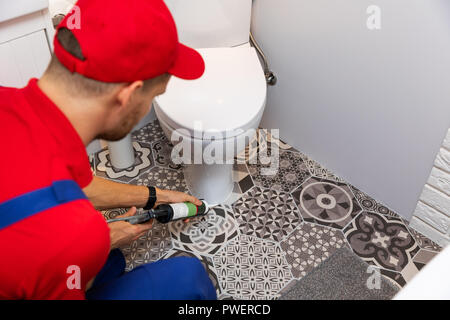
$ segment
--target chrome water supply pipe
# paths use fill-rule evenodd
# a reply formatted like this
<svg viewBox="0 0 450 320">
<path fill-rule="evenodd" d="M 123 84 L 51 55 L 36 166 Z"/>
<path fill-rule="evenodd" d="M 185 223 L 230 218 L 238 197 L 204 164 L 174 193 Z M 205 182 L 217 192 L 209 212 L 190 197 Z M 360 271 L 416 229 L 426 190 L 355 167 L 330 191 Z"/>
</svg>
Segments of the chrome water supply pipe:
<svg viewBox="0 0 450 320">
<path fill-rule="evenodd" d="M 264 53 L 254 38 L 252 32 L 250 32 L 250 42 L 252 45 L 256 50 L 261 58 L 263 62 L 263 64 L 264 72 L 267 84 L 271 86 L 275 85 L 277 81 L 277 79 L 273 72 L 270 70 L 267 59 Z"/>
</svg>

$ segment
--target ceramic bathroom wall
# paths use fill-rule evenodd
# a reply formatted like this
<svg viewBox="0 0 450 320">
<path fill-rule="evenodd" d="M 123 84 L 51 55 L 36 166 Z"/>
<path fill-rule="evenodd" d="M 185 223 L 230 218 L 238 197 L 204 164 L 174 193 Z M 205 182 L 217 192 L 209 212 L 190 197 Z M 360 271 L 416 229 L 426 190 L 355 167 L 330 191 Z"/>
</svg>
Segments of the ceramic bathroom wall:
<svg viewBox="0 0 450 320">
<path fill-rule="evenodd" d="M 447 91 L 450 80 L 450 3 L 446 0 L 340 0 L 296 0 L 253 0 L 252 30 L 278 79 L 278 85 L 269 88 L 267 105 L 262 122 L 264 128 L 280 128 L 280 134 L 287 142 L 324 165 L 409 220 L 413 212 L 450 122 L 450 96 Z M 381 9 L 381 29 L 369 30 L 365 24 L 369 16 L 366 11 L 369 6 L 375 4 Z"/>
</svg>

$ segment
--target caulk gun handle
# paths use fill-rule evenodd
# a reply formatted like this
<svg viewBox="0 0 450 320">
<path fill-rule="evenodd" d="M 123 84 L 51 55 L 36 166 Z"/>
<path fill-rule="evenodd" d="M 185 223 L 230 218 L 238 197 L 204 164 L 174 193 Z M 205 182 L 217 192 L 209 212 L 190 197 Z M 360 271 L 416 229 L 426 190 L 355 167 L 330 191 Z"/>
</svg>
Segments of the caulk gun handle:
<svg viewBox="0 0 450 320">
<path fill-rule="evenodd" d="M 132 216 L 132 218 L 135 218 L 129 221 L 130 224 L 137 224 L 144 223 L 148 221 L 153 218 L 154 218 L 154 215 L 152 211 L 150 210 L 146 212 L 141 214 Z"/>
<path fill-rule="evenodd" d="M 120 221 L 125 221 L 131 224 L 137 224 L 144 223 L 155 217 L 154 213 L 150 210 L 150 211 L 144 213 L 126 217 L 121 218 L 111 219 L 107 220 L 107 223 L 115 222 Z"/>
</svg>

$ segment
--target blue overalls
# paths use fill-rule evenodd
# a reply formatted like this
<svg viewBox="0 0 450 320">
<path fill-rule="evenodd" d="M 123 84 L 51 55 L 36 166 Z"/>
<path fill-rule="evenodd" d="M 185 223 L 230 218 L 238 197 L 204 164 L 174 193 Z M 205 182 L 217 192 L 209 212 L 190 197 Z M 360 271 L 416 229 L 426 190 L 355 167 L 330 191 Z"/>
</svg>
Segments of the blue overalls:
<svg viewBox="0 0 450 320">
<path fill-rule="evenodd" d="M 197 258 L 187 257 L 176 257 L 142 265 L 129 272 L 125 272 L 125 259 L 119 248 L 111 251 L 105 264 L 96 277 L 92 286 L 86 293 L 86 299 L 154 299 L 161 300 L 165 299 L 180 300 L 208 299 L 212 300 L 217 298 L 215 289 L 203 265 Z M 74 180 L 61 180 L 53 182 L 51 186 L 35 190 L 6 201 L 0 204 L 0 230 L 16 222 L 50 208 L 72 201 L 87 198 Z"/>
</svg>

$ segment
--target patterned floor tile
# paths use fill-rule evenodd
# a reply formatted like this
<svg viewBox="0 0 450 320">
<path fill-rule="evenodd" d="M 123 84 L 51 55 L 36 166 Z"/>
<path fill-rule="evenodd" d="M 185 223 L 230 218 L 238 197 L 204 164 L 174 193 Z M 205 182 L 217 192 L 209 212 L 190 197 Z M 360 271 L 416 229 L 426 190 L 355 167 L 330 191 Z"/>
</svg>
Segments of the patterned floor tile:
<svg viewBox="0 0 450 320">
<path fill-rule="evenodd" d="M 233 166 L 233 177 L 234 187 L 232 193 L 224 202 L 224 204 L 231 205 L 238 199 L 246 192 L 254 186 L 253 180 L 252 179 L 245 164 L 241 164 L 235 163 Z"/>
<path fill-rule="evenodd" d="M 380 272 L 382 276 L 392 284 L 392 285 L 400 290 L 401 289 L 407 284 L 401 273 L 393 271 L 380 268 L 377 268 Z"/>
<path fill-rule="evenodd" d="M 406 282 L 410 282 L 415 275 L 427 264 L 438 254 L 437 252 L 421 249 L 420 249 L 414 257 L 413 257 L 402 271 L 401 273 Z"/>
<path fill-rule="evenodd" d="M 233 206 L 235 211 L 236 220 L 238 221 L 240 230 L 242 234 L 249 235 L 264 239 L 268 239 L 276 241 L 280 241 L 295 229 L 302 221 L 298 208 L 290 195 L 284 192 L 276 190 L 258 187 L 254 187 L 235 202 Z"/>
<path fill-rule="evenodd" d="M 292 279 L 292 275 L 286 262 L 282 251 L 278 244 L 271 242 L 244 235 L 242 235 L 231 241 L 213 257 L 214 265 L 218 273 L 219 280 L 224 291 L 236 298 L 241 299 L 273 299 L 277 297 L 280 290 Z"/>
<path fill-rule="evenodd" d="M 399 217 L 399 215 L 382 204 L 378 202 L 371 197 L 366 194 L 355 187 L 351 185 L 349 185 L 356 198 L 364 210 L 369 211 L 376 212 L 381 214 L 395 217 Z"/>
<path fill-rule="evenodd" d="M 206 270 L 213 284 L 216 289 L 216 294 L 217 292 L 218 299 L 231 300 L 227 294 L 222 293 L 222 289 L 221 289 L 216 271 L 211 258 L 200 255 L 196 253 L 183 251 L 182 250 L 172 249 L 165 254 L 161 259 L 165 259 L 184 256 L 189 257 L 195 257 L 199 259 L 202 263 Z"/>
<path fill-rule="evenodd" d="M 245 163 L 257 156 L 259 152 L 265 153 L 267 152 L 267 148 L 271 148 L 273 144 L 277 146 L 280 150 L 287 151 L 298 152 L 295 148 L 284 142 L 278 138 L 274 138 L 271 133 L 272 131 L 267 129 L 259 128 L 255 131 L 255 135 L 250 140 L 248 146 L 235 158 L 241 163 Z"/>
<path fill-rule="evenodd" d="M 171 153 L 173 145 L 165 136 L 159 140 L 152 143 L 152 152 L 154 160 L 156 165 L 176 170 L 183 168 L 182 164 L 175 164 L 171 159 Z"/>
<path fill-rule="evenodd" d="M 301 278 L 311 271 L 321 263 L 338 249 L 346 245 L 347 245 L 344 237 L 341 231 L 332 228 L 320 226 L 305 222 L 299 227 L 284 241 L 280 243 L 281 247 L 286 255 L 286 259 L 291 268 L 291 272 L 295 278 Z"/>
<path fill-rule="evenodd" d="M 363 211 L 344 229 L 344 233 L 350 245 L 355 253 L 367 262 L 373 265 L 390 270 L 401 272 L 412 259 L 419 249 L 418 245 L 400 218 L 382 215 L 371 212 Z"/>
<path fill-rule="evenodd" d="M 165 135 L 161 127 L 160 126 L 159 122 L 157 119 L 149 123 L 140 129 L 132 133 L 132 137 L 134 141 L 149 143 L 162 139 Z"/>
<path fill-rule="evenodd" d="M 238 236 L 238 225 L 232 213 L 231 208 L 223 206 L 217 206 L 210 209 L 207 215 L 191 219 L 188 223 L 179 220 L 168 224 L 173 241 L 174 247 L 183 250 L 191 252 L 196 252 L 202 255 L 211 256 L 220 250 L 224 246 L 226 242 Z"/>
<path fill-rule="evenodd" d="M 411 228 L 407 225 L 408 229 L 418 244 L 422 249 L 427 249 L 432 251 L 439 252 L 442 250 L 442 247 L 431 240 L 417 231 Z"/>
<path fill-rule="evenodd" d="M 107 220 L 115 218 L 120 215 L 125 214 L 127 211 L 127 209 L 123 208 L 116 208 L 118 209 L 113 209 L 103 210 L 102 213 L 105 219 Z"/>
<path fill-rule="evenodd" d="M 336 175 L 332 172 L 317 162 L 312 159 L 311 159 L 305 155 L 303 155 L 303 159 L 305 164 L 309 170 L 311 174 L 312 175 L 316 177 L 331 180 L 338 182 L 344 182 L 344 180 Z"/>
<path fill-rule="evenodd" d="M 349 187 L 344 183 L 319 178 L 315 177 L 311 177 L 292 193 L 292 195 L 299 208 L 304 220 L 310 222 L 341 229 L 351 221 L 361 210 Z"/>
<path fill-rule="evenodd" d="M 153 162 L 151 152 L 151 146 L 147 144 L 139 142 L 133 142 L 133 146 L 135 153 L 135 163 L 132 167 L 125 169 L 115 169 L 112 165 L 110 161 L 110 157 L 108 148 L 105 148 L 95 154 L 96 174 L 97 175 L 105 178 L 127 182 L 138 176 L 149 168 L 153 166 Z"/>
<path fill-rule="evenodd" d="M 249 173 L 246 165 L 244 164 L 234 164 L 233 167 L 233 181 L 238 185 L 239 191 L 240 193 L 244 193 L 254 186 L 254 184 Z"/>
<path fill-rule="evenodd" d="M 126 260 L 126 270 L 129 271 L 142 264 L 157 261 L 172 248 L 172 244 L 170 234 L 166 224 L 161 224 L 155 221 L 151 229 L 147 233 L 131 243 L 130 245 L 121 248 Z"/>
<path fill-rule="evenodd" d="M 258 153 L 260 149 L 264 151 L 267 147 L 267 139 L 264 135 L 265 132 L 260 130 L 261 129 L 257 129 L 255 132 L 254 136 L 250 139 L 249 143 L 243 151 L 235 157 L 238 163 L 245 163 L 257 156 Z"/>
<path fill-rule="evenodd" d="M 273 137 L 270 130 L 266 129 L 258 129 L 257 133 L 245 151 L 240 154 L 238 158 L 241 160 L 246 159 L 247 163 L 249 158 L 253 158 L 258 152 L 267 152 L 267 148 L 271 148 L 273 143 L 277 145 L 281 151 L 289 151 L 293 152 L 300 153 L 305 163 L 311 174 L 315 176 L 320 178 L 324 178 L 334 180 L 339 182 L 343 182 L 343 179 L 342 179 L 312 159 L 301 153 L 296 149 L 281 140 L 281 139 Z"/>
<path fill-rule="evenodd" d="M 142 174 L 137 178 L 130 181 L 130 184 L 139 185 L 148 185 L 155 186 L 162 189 L 174 190 L 184 192 L 188 192 L 187 186 L 185 182 L 183 172 L 165 168 L 159 167 L 154 167 Z"/>
<path fill-rule="evenodd" d="M 247 165 L 249 171 L 255 184 L 264 187 L 290 192 L 301 184 L 311 175 L 303 161 L 301 154 L 293 152 L 283 151 L 280 150 L 279 157 L 275 159 L 278 163 L 278 169 L 275 164 L 275 174 L 265 174 L 264 171 L 271 167 L 271 164 L 262 164 L 259 160 L 253 164 L 249 162 Z M 268 149 L 270 154 L 271 150 L 272 149 Z"/>
<path fill-rule="evenodd" d="M 273 143 L 277 144 L 280 150 L 282 150 L 294 152 L 298 152 L 299 151 L 279 138 L 274 138 L 274 136 L 272 135 L 270 130 L 266 129 L 259 129 L 267 131 L 265 136 L 267 140 L 269 146 L 273 145 L 271 144 Z"/>
<path fill-rule="evenodd" d="M 201 260 L 216 288 L 219 299 L 274 299 L 302 277 L 309 273 L 339 248 L 351 245 L 353 251 L 365 261 L 376 266 L 384 277 L 401 289 L 442 248 L 418 232 L 408 229 L 407 223 L 395 213 L 356 188 L 350 185 L 316 162 L 279 139 L 274 138 L 268 130 L 259 129 L 244 152 L 239 155 L 233 169 L 234 190 L 232 196 L 222 205 L 214 208 L 207 216 L 195 218 L 188 223 L 178 221 L 168 224 L 155 223 L 151 230 L 128 246 L 121 248 L 126 258 L 128 271 L 141 264 L 177 256 L 195 256 Z M 170 146 L 157 120 L 132 133 L 137 159 L 136 166 L 127 170 L 116 171 L 111 167 L 107 148 L 89 157 L 90 164 L 96 175 L 140 185 L 155 185 L 161 188 L 189 192 L 184 179 L 183 171 L 170 160 Z M 268 176 L 261 175 L 261 170 L 270 166 L 257 163 L 249 163 L 251 159 L 259 159 L 258 152 L 270 155 L 275 144 L 279 150 L 278 172 Z M 106 220 L 125 213 L 127 208 L 102 211 Z"/>
<path fill-rule="evenodd" d="M 227 293 L 223 293 L 219 295 L 218 296 L 218 300 L 239 300 L 237 299 L 236 299 L 230 295 L 226 294 Z"/>
</svg>

